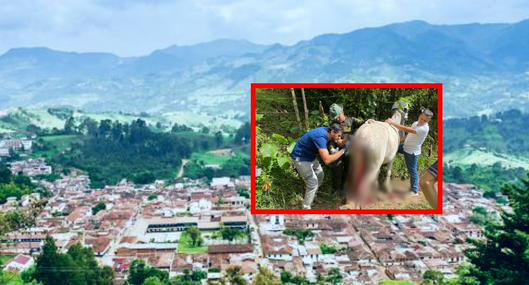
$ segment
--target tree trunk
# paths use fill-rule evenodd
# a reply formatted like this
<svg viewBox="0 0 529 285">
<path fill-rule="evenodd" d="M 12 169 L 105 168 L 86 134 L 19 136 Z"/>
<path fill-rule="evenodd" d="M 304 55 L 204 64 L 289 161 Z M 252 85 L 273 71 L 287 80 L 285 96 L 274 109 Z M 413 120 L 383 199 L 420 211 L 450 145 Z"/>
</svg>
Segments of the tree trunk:
<svg viewBox="0 0 529 285">
<path fill-rule="evenodd" d="M 297 121 L 299 125 L 300 130 L 304 129 L 303 128 L 300 118 L 299 112 L 297 104 L 296 99 L 294 88 L 291 88 L 292 98 L 295 111 Z"/>
<path fill-rule="evenodd" d="M 307 107 L 305 94 L 304 89 L 305 88 L 301 88 L 303 103 L 304 107 L 305 121 L 305 125 L 307 132 L 309 129 L 309 124 L 308 111 Z"/>
<path fill-rule="evenodd" d="M 320 116 L 323 122 L 324 120 L 325 122 L 325 114 L 323 106 L 321 100 L 319 102 L 319 108 Z"/>
</svg>

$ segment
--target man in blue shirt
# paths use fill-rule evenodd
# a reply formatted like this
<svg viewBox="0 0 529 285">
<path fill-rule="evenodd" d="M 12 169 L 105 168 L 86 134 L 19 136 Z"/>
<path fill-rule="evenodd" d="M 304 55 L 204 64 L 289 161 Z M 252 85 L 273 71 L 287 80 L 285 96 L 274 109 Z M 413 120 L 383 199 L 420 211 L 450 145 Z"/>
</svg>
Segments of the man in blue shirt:
<svg viewBox="0 0 529 285">
<path fill-rule="evenodd" d="M 317 158 L 318 154 L 322 158 L 323 162 L 328 165 L 339 159 L 345 153 L 345 148 L 333 154 L 329 154 L 328 147 L 329 142 L 340 140 L 343 131 L 341 127 L 338 123 L 334 123 L 328 128 L 323 127 L 314 129 L 302 136 L 293 149 L 291 156 L 294 166 L 305 182 L 305 195 L 303 205 L 303 209 L 310 209 L 317 190 L 323 181 L 324 175 L 323 170 Z"/>
</svg>

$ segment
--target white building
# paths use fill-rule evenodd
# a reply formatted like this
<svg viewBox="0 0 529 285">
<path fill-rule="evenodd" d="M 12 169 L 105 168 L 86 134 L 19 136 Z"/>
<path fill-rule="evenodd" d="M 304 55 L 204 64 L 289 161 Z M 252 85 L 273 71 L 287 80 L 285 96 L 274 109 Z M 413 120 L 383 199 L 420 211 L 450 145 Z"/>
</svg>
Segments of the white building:
<svg viewBox="0 0 529 285">
<path fill-rule="evenodd" d="M 5 266 L 4 271 L 7 271 L 19 273 L 24 271 L 30 267 L 34 264 L 34 260 L 31 256 L 19 254 Z"/>
</svg>

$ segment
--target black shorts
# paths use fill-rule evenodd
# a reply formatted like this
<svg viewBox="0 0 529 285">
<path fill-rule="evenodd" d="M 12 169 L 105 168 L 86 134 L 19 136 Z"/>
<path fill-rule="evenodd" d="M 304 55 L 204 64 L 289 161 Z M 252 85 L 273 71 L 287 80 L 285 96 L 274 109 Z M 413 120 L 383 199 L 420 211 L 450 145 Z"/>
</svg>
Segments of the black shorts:
<svg viewBox="0 0 529 285">
<path fill-rule="evenodd" d="M 433 175 L 433 176 L 437 178 L 438 176 L 438 162 L 437 160 L 428 168 L 428 172 Z"/>
</svg>

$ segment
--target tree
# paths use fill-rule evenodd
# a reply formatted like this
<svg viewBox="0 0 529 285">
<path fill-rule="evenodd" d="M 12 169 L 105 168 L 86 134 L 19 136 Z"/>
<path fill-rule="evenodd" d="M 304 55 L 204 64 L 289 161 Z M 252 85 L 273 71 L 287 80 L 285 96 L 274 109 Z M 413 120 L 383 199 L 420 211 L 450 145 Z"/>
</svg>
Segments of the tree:
<svg viewBox="0 0 529 285">
<path fill-rule="evenodd" d="M 245 122 L 237 131 L 234 139 L 235 143 L 240 144 L 246 143 L 250 141 L 249 139 L 251 138 L 251 127 L 249 122 Z"/>
<path fill-rule="evenodd" d="M 215 134 L 215 139 L 216 145 L 217 147 L 221 147 L 223 143 L 223 136 L 221 131 L 217 131 Z"/>
<path fill-rule="evenodd" d="M 281 285 L 281 281 L 269 270 L 265 267 L 261 267 L 258 273 L 254 282 L 253 281 L 253 285 Z"/>
<path fill-rule="evenodd" d="M 74 270 L 76 267 L 70 256 L 59 254 L 57 250 L 54 239 L 48 235 L 42 248 L 42 254 L 37 258 L 36 265 L 36 271 L 35 275 L 37 280 L 41 282 L 45 285 L 60 284 L 71 284 L 73 285 L 82 284 L 81 279 L 80 272 Z"/>
<path fill-rule="evenodd" d="M 158 277 L 150 277 L 146 279 L 143 283 L 143 285 L 163 285 L 163 284 Z"/>
<path fill-rule="evenodd" d="M 9 168 L 4 164 L 0 164 L 0 184 L 2 184 L 9 183 L 11 180 L 11 172 Z"/>
<path fill-rule="evenodd" d="M 490 225 L 485 228 L 485 233 L 486 239 L 482 241 L 478 240 L 471 240 L 473 247 L 464 252 L 470 262 L 470 266 L 466 268 L 459 273 L 461 283 L 500 284 L 526 284 L 529 279 L 529 215 L 526 214 L 529 207 L 529 174 L 520 183 L 508 184 L 502 189 L 503 193 L 507 195 L 511 201 L 512 213 L 504 212 L 501 215 L 502 223 Z"/>
<path fill-rule="evenodd" d="M 341 282 L 343 278 L 343 276 L 342 276 L 339 268 L 331 268 L 328 273 L 328 275 L 326 279 L 329 282 L 334 285 L 335 284 L 341 284 Z"/>
<path fill-rule="evenodd" d="M 7 217 L 4 213 L 0 213 L 0 238 L 4 236 L 6 234 L 11 231 L 11 228 L 8 222 L 8 218 Z"/>
<path fill-rule="evenodd" d="M 99 211 L 107 209 L 106 208 L 106 204 L 102 202 L 99 202 L 96 206 L 92 208 L 92 215 L 96 215 Z"/>
<path fill-rule="evenodd" d="M 444 285 L 445 281 L 443 273 L 439 271 L 433 270 L 427 270 L 423 275 L 423 280 L 420 285 Z"/>
<path fill-rule="evenodd" d="M 246 279 L 243 278 L 241 267 L 237 266 L 231 266 L 233 267 L 229 267 L 226 271 L 226 277 L 230 285 L 246 285 L 247 283 Z"/>
<path fill-rule="evenodd" d="M 144 171 L 137 174 L 133 175 L 132 180 L 135 184 L 148 184 L 154 182 L 156 179 L 155 175 L 152 172 L 148 171 Z"/>
<path fill-rule="evenodd" d="M 75 120 L 73 117 L 69 117 L 65 122 L 64 128 L 64 132 L 67 134 L 72 134 L 76 133 L 76 129 Z"/>
<path fill-rule="evenodd" d="M 222 238 L 231 242 L 232 241 L 236 238 L 239 237 L 244 236 L 244 232 L 239 229 L 235 228 L 227 227 L 222 227 L 219 232 Z"/>
<path fill-rule="evenodd" d="M 159 270 L 159 269 L 151 267 L 146 265 L 145 261 L 140 259 L 141 260 L 134 260 L 131 265 L 129 272 L 129 276 L 127 281 L 132 285 L 142 285 L 148 278 L 152 277 L 156 277 L 160 281 L 165 283 L 168 279 L 168 272 Z"/>
<path fill-rule="evenodd" d="M 201 231 L 196 227 L 191 227 L 186 231 L 190 238 L 191 238 L 192 246 L 195 247 L 200 246 L 202 242 Z"/>
<path fill-rule="evenodd" d="M 112 269 L 107 266 L 100 268 L 95 258 L 93 251 L 89 248 L 82 247 L 79 243 L 73 246 L 69 249 L 67 254 L 63 254 L 58 252 L 53 238 L 48 236 L 42 249 L 42 253 L 37 259 L 35 267 L 23 276 L 25 282 L 32 280 L 38 281 L 45 285 L 59 284 L 76 285 L 110 285 L 113 283 L 114 273 Z"/>
<path fill-rule="evenodd" d="M 148 201 L 152 201 L 157 199 L 159 197 L 155 194 L 152 194 L 148 196 Z"/>
</svg>

